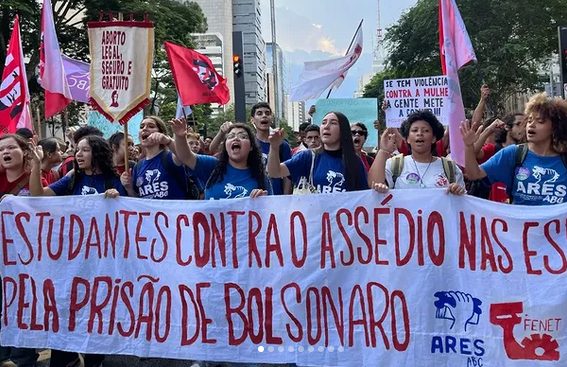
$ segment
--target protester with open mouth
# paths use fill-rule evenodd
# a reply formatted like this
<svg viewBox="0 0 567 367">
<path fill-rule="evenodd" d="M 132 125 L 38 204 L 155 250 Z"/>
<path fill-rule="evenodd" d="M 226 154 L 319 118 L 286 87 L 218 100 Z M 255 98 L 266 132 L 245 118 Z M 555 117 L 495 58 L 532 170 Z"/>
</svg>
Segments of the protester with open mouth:
<svg viewBox="0 0 567 367">
<path fill-rule="evenodd" d="M 368 189 L 366 172 L 361 160 L 356 154 L 354 147 L 348 118 L 340 112 L 329 112 L 323 118 L 320 131 L 322 145 L 319 149 L 302 151 L 283 163 L 280 162 L 278 151 L 283 139 L 283 129 L 276 131 L 270 138 L 270 151 L 268 161 L 268 170 L 270 177 L 286 177 L 291 175 L 293 182 L 299 182 L 301 177 L 307 177 L 318 193 L 330 193 Z"/>
<path fill-rule="evenodd" d="M 221 151 L 218 158 L 206 155 L 198 155 L 192 152 L 185 138 L 186 134 L 186 126 L 182 120 L 173 120 L 172 125 L 175 135 L 175 149 L 183 159 L 183 163 L 194 172 L 199 181 L 205 182 L 205 199 L 230 199 L 248 197 L 254 198 L 259 196 L 272 195 L 271 185 L 265 173 L 261 152 L 255 141 L 254 135 L 250 127 L 241 123 L 231 124 L 227 129 L 224 142 L 221 146 Z"/>
<path fill-rule="evenodd" d="M 465 193 L 463 174 L 455 163 L 446 158 L 439 158 L 434 155 L 437 142 L 443 138 L 444 128 L 437 118 L 429 111 L 418 111 L 409 115 L 407 119 L 402 123 L 400 130 L 401 136 L 405 139 L 410 150 L 410 155 L 405 156 L 401 154 L 391 157 L 397 146 L 397 134 L 390 128 L 385 130 L 381 137 L 380 148 L 369 172 L 368 183 L 377 191 L 384 192 L 389 189 L 426 188 L 448 188 L 448 191 L 454 194 L 461 195 Z"/>
<path fill-rule="evenodd" d="M 58 172 L 54 168 L 60 164 L 63 160 L 61 148 L 59 141 L 55 138 L 46 138 L 39 141 L 38 144 L 42 147 L 43 151 L 43 157 L 41 167 L 41 176 L 47 185 L 49 185 L 55 182 L 60 179 Z"/>
<path fill-rule="evenodd" d="M 121 173 L 121 181 L 130 196 L 151 199 L 187 199 L 189 194 L 187 190 L 188 174 L 180 158 L 174 151 L 174 139 L 168 136 L 166 124 L 157 116 L 148 116 L 143 119 L 140 126 L 139 137 L 141 145 L 146 155 L 128 172 Z"/>
<path fill-rule="evenodd" d="M 528 102 L 525 111 L 527 144 L 510 145 L 500 150 L 486 162 L 479 166 L 474 149 L 474 145 L 482 131 L 482 127 L 475 131 L 470 127 L 470 123 L 466 121 L 461 124 L 461 132 L 465 145 L 465 159 L 467 176 L 471 179 L 476 180 L 487 178 L 490 183 L 501 182 L 505 184 L 508 194 L 513 204 L 526 205 L 549 205 L 563 203 L 567 192 L 567 101 L 557 98 L 550 98 L 544 93 L 534 95 Z"/>
<path fill-rule="evenodd" d="M 37 146 L 32 152 L 32 160 L 30 180 L 30 189 L 32 196 L 51 196 L 104 194 L 108 197 L 127 196 L 126 192 L 112 166 L 112 152 L 108 143 L 101 137 L 93 135 L 89 135 L 82 138 L 77 145 L 77 150 L 75 154 L 75 166 L 73 170 L 56 182 L 48 186 L 44 187 L 41 181 L 41 163 L 44 153 L 41 146 Z"/>
<path fill-rule="evenodd" d="M 361 159 L 366 171 L 368 172 L 373 163 L 374 159 L 366 153 L 363 149 L 365 143 L 368 136 L 368 130 L 366 126 L 361 122 L 357 122 L 351 125 L 351 130 L 354 147 L 357 154 Z"/>
</svg>

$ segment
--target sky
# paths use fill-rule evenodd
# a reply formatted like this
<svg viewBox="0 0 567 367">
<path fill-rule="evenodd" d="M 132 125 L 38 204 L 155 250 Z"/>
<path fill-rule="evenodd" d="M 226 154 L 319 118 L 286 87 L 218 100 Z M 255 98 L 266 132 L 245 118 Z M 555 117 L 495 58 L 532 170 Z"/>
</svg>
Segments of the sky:
<svg viewBox="0 0 567 367">
<path fill-rule="evenodd" d="M 358 87 L 359 81 L 364 74 L 371 73 L 372 67 L 373 51 L 377 26 L 377 11 L 378 0 L 275 0 L 276 34 L 276 40 L 284 52 L 284 85 L 287 91 L 296 83 L 305 61 L 322 60 L 344 55 L 359 23 L 363 18 L 363 55 L 351 69 L 341 87 L 332 93 L 331 97 L 340 98 L 351 98 Z M 384 35 L 388 27 L 396 23 L 403 12 L 416 4 L 417 0 L 381 0 L 381 25 Z M 262 33 L 266 42 L 271 42 L 270 0 L 260 0 L 262 8 Z"/>
</svg>

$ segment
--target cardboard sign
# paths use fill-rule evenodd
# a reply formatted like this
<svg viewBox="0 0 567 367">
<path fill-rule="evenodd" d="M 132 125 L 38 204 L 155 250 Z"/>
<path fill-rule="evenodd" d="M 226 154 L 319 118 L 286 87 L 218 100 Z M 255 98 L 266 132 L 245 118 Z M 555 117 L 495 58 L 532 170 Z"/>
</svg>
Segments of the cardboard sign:
<svg viewBox="0 0 567 367">
<path fill-rule="evenodd" d="M 384 85 L 385 99 L 388 105 L 386 112 L 386 125 L 389 127 L 400 127 L 402 123 L 410 113 L 420 110 L 429 110 L 436 116 L 443 125 L 448 125 L 449 112 L 449 88 L 448 81 L 446 76 L 434 76 L 432 77 L 427 77 L 407 79 L 384 80 Z"/>
</svg>

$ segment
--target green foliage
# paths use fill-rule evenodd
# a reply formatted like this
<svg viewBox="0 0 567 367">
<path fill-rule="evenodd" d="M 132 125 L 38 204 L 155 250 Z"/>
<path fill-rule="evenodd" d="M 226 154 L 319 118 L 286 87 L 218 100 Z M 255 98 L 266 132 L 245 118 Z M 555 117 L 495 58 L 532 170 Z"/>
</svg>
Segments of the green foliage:
<svg viewBox="0 0 567 367">
<path fill-rule="evenodd" d="M 564 0 L 458 0 L 457 2 L 472 42 L 479 63 L 464 67 L 460 73 L 461 88 L 466 108 L 473 108 L 478 102 L 481 84 L 486 83 L 491 87 L 491 107 L 501 111 L 507 98 L 515 93 L 541 88 L 541 82 L 538 77 L 541 70 L 547 70 L 547 62 L 557 50 L 557 26 L 567 24 L 567 7 Z M 379 97 L 383 93 L 382 80 L 388 79 L 418 77 L 441 74 L 438 38 L 438 0 L 419 0 L 417 4 L 402 16 L 398 23 L 387 30 L 386 39 L 390 53 L 385 72 L 375 76 L 366 87 L 364 97 Z"/>
<path fill-rule="evenodd" d="M 174 116 L 177 97 L 165 53 L 162 47 L 163 42 L 167 40 L 189 47 L 195 46 L 190 33 L 201 33 L 207 30 L 206 18 L 197 3 L 186 1 L 164 0 L 52 0 L 56 31 L 62 52 L 74 58 L 88 61 L 88 38 L 85 24 L 89 21 L 99 20 L 102 13 L 104 20 L 109 20 L 112 13 L 115 18 L 120 11 L 125 19 L 130 19 L 130 15 L 136 20 L 143 20 L 146 15 L 155 24 L 155 48 L 154 71 L 152 75 L 152 102 L 146 111 L 153 113 L 159 108 L 167 115 L 163 117 L 167 119 Z M 40 26 L 41 2 L 34 0 L 0 0 L 0 60 L 4 61 L 8 43 L 12 30 L 12 23 L 15 15 L 20 14 L 22 39 L 24 54 L 28 57 L 27 72 L 33 109 L 43 104 L 43 90 L 37 82 L 35 74 L 39 61 Z M 209 105 L 196 107 L 196 117 L 205 121 L 211 113 Z M 72 106 L 69 119 L 72 123 L 76 120 L 76 106 Z M 0 61 L 0 74 L 5 64 Z M 173 104 L 173 113 L 168 112 Z M 39 109 L 43 112 L 43 106 Z"/>
</svg>

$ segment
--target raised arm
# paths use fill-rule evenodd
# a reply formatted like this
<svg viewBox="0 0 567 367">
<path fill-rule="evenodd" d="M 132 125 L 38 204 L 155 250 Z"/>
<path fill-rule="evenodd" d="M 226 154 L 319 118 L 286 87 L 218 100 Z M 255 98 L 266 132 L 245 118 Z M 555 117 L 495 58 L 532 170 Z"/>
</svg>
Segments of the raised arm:
<svg viewBox="0 0 567 367">
<path fill-rule="evenodd" d="M 477 160 L 483 159 L 484 155 L 482 148 L 488 138 L 496 129 L 501 128 L 506 125 L 504 122 L 496 118 L 484 131 L 482 126 L 477 129 L 477 132 L 480 132 L 477 139 L 474 144 L 474 149 Z"/>
<path fill-rule="evenodd" d="M 220 127 L 219 130 L 215 136 L 212 140 L 209 146 L 209 151 L 211 155 L 212 155 L 220 151 L 220 148 L 222 143 L 225 138 L 225 136 L 230 127 L 233 123 L 229 121 L 225 121 Z"/>
<path fill-rule="evenodd" d="M 387 160 L 396 149 L 397 145 L 397 136 L 393 128 L 388 128 L 383 133 L 380 140 L 380 146 L 373 163 L 368 174 L 368 183 L 369 187 L 373 187 L 377 184 L 386 184 L 386 178 L 385 169 Z"/>
<path fill-rule="evenodd" d="M 274 178 L 288 177 L 290 174 L 289 170 L 286 165 L 280 162 L 279 153 L 279 146 L 282 144 L 284 131 L 283 129 L 279 129 L 269 136 L 270 147 L 268 157 L 268 173 L 269 177 Z"/>
<path fill-rule="evenodd" d="M 193 153 L 188 144 L 187 139 L 187 125 L 185 119 L 172 119 L 170 122 L 174 135 L 174 139 L 175 153 L 173 157 L 174 163 L 179 164 L 181 163 L 193 170 L 195 168 L 197 161 L 197 156 Z"/>
<path fill-rule="evenodd" d="M 488 97 L 490 94 L 490 89 L 487 84 L 483 84 L 480 90 L 481 93 L 479 102 L 473 113 L 472 118 L 472 128 L 475 132 L 482 123 Z"/>
<path fill-rule="evenodd" d="M 43 187 L 41 180 L 41 162 L 43 158 L 43 150 L 41 146 L 34 146 L 32 149 L 32 158 L 31 171 L 29 181 L 29 187 L 31 196 L 55 196 L 55 192 L 48 187 Z"/>
<path fill-rule="evenodd" d="M 477 139 L 479 134 L 482 127 L 475 132 L 471 127 L 470 121 L 465 121 L 461 123 L 460 129 L 461 133 L 465 147 L 465 169 L 467 176 L 470 180 L 478 180 L 483 178 L 487 176 L 486 172 L 479 166 L 474 149 L 474 144 Z"/>
</svg>

